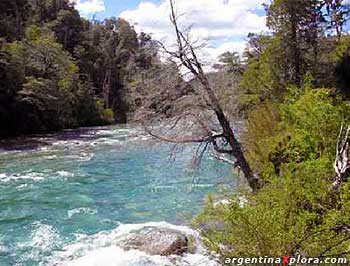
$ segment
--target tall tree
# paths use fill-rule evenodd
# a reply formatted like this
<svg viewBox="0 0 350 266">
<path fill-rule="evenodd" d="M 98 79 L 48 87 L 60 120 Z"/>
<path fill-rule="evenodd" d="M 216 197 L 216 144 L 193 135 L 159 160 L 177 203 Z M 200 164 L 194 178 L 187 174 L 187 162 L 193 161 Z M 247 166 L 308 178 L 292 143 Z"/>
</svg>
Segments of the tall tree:
<svg viewBox="0 0 350 266">
<path fill-rule="evenodd" d="M 0 37 L 4 37 L 8 40 L 12 40 L 21 38 L 24 34 L 25 21 L 26 21 L 28 15 L 27 14 L 29 7 L 27 0 L 2 0 L 0 3 Z"/>
<path fill-rule="evenodd" d="M 350 14 L 350 10 L 349 8 L 350 4 L 348 1 L 342 0 L 322 0 L 320 4 L 320 9 L 323 13 L 323 17 L 325 22 L 326 22 L 327 29 L 332 35 L 332 31 L 336 31 L 335 32 L 338 38 L 338 41 L 341 37 L 343 32 L 344 27 L 349 19 Z"/>
<path fill-rule="evenodd" d="M 263 186 L 263 181 L 260 177 L 255 175 L 246 159 L 244 152 L 235 130 L 231 127 L 231 123 L 222 106 L 217 95 L 217 91 L 214 84 L 211 83 L 195 50 L 195 46 L 188 37 L 188 33 L 181 31 L 178 22 L 178 17 L 175 11 L 174 0 L 170 0 L 171 13 L 170 17 L 174 28 L 177 48 L 176 51 L 171 51 L 160 43 L 164 50 L 170 57 L 170 59 L 182 66 L 193 76 L 190 85 L 192 89 L 192 94 L 180 95 L 179 99 L 174 99 L 172 103 L 172 108 L 177 110 L 177 115 L 171 119 L 166 121 L 170 125 L 160 128 L 153 129 L 152 126 L 148 131 L 151 135 L 162 140 L 174 143 L 195 143 L 199 144 L 198 153 L 199 160 L 207 148 L 211 148 L 212 153 L 216 158 L 239 168 L 242 172 L 248 184 L 254 192 Z M 164 92 L 165 91 L 157 92 L 159 94 Z M 153 110 L 149 110 L 152 114 Z M 154 95 L 149 96 L 154 98 Z"/>
<path fill-rule="evenodd" d="M 308 49 L 313 46 L 317 52 L 317 40 L 319 32 L 319 10 L 318 8 L 319 0 L 310 0 L 306 1 L 302 0 L 274 0 L 271 4 L 266 6 L 267 14 L 267 24 L 281 40 L 281 44 L 283 48 L 283 56 L 285 59 L 285 67 L 289 70 L 286 74 L 287 80 L 295 84 L 300 84 L 306 71 L 304 53 Z M 314 58 L 316 61 L 317 57 Z"/>
</svg>

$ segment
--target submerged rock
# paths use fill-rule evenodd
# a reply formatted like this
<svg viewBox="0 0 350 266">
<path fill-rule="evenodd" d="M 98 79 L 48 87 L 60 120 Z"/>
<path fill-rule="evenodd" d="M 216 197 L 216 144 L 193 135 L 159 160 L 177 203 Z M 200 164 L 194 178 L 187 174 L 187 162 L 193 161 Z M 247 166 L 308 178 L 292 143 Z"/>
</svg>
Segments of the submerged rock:
<svg viewBox="0 0 350 266">
<path fill-rule="evenodd" d="M 163 256 L 176 255 L 181 255 L 189 251 L 189 241 L 188 237 L 184 234 L 182 232 L 170 229 L 150 228 L 146 228 L 143 230 L 129 235 L 126 239 L 121 242 L 120 247 L 127 251 L 133 249 L 139 250 L 144 252 L 150 255 L 159 255 Z"/>
</svg>

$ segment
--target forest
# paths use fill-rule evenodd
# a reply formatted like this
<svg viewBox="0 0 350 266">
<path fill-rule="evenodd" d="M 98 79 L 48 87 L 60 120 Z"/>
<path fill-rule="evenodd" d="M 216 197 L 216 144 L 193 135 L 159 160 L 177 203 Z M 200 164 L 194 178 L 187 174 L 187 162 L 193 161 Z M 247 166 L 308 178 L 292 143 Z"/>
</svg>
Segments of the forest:
<svg viewBox="0 0 350 266">
<path fill-rule="evenodd" d="M 223 263 L 227 257 L 279 257 L 283 254 L 316 258 L 337 257 L 350 257 L 350 81 L 350 13 L 348 0 L 274 0 L 265 4 L 268 32 L 250 33 L 244 54 L 231 51 L 222 54 L 211 72 L 205 71 L 194 45 L 178 24 L 179 18 L 172 8 L 171 20 L 177 40 L 177 51 L 170 51 L 148 33 L 139 33 L 124 19 L 109 18 L 103 21 L 88 20 L 81 17 L 72 4 L 65 0 L 1 0 L 0 8 L 0 138 L 25 134 L 41 133 L 71 128 L 133 122 L 150 124 L 165 120 L 166 126 L 148 129 L 148 133 L 163 141 L 179 144 L 190 143 L 199 144 L 197 162 L 208 150 L 219 160 L 232 164 L 242 178 L 243 185 L 230 198 L 230 204 L 217 204 L 210 198 L 204 210 L 195 220 L 193 224 L 201 230 L 207 246 L 221 256 Z M 238 121 L 244 121 L 244 132 L 237 136 L 234 128 Z M 184 67 L 192 78 L 184 78 Z M 163 54 L 170 57 L 163 61 Z"/>
<path fill-rule="evenodd" d="M 1 14 L 0 25 L 1 75 L 0 98 L 0 136 L 3 137 L 51 131 L 84 126 L 93 126 L 127 122 L 128 113 L 132 106 L 127 100 L 127 86 L 133 79 L 134 73 L 140 73 L 157 65 L 156 53 L 153 48 L 154 44 L 149 35 L 142 33 L 138 35 L 128 22 L 122 19 L 111 18 L 103 21 L 89 21 L 81 17 L 78 12 L 70 2 L 65 0 L 5 0 L 0 3 Z"/>
</svg>

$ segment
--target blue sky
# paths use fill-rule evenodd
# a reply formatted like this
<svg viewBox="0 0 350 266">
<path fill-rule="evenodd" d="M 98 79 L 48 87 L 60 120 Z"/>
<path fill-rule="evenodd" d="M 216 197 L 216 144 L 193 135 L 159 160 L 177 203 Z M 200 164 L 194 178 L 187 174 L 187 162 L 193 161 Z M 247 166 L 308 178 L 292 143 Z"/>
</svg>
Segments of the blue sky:
<svg viewBox="0 0 350 266">
<path fill-rule="evenodd" d="M 139 4 L 140 4 L 141 0 L 104 0 L 105 6 L 105 12 L 102 12 L 97 14 L 99 18 L 109 17 L 113 16 L 118 17 L 123 11 L 136 9 Z M 161 1 L 159 0 L 151 0 L 148 2 L 158 3 Z"/>
<path fill-rule="evenodd" d="M 77 7 L 83 16 L 89 17 L 95 16 L 100 19 L 107 17 L 118 17 L 122 12 L 126 10 L 130 10 L 134 9 L 140 4 L 141 0 L 70 0 L 76 2 Z M 155 3 L 160 2 L 160 0 L 148 0 Z"/>
</svg>

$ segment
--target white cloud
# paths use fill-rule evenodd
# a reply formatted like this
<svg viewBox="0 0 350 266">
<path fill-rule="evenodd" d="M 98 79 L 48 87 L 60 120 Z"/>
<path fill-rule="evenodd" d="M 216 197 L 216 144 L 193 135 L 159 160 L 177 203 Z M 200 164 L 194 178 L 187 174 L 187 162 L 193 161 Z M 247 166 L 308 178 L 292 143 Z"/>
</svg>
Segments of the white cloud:
<svg viewBox="0 0 350 266">
<path fill-rule="evenodd" d="M 191 37 L 196 40 L 202 41 L 206 41 L 208 45 L 201 51 L 201 55 L 205 57 L 205 61 L 211 61 L 213 64 L 217 56 L 227 51 L 232 51 L 243 52 L 245 45 L 245 38 L 249 32 L 260 32 L 266 30 L 265 24 L 266 16 L 259 16 L 257 12 L 263 10 L 262 4 L 267 0 L 177 0 L 176 4 L 177 14 L 184 14 L 179 18 L 181 27 L 187 27 L 192 25 Z M 141 2 L 135 10 L 124 11 L 120 16 L 126 19 L 135 25 L 136 30 L 152 33 L 154 38 L 160 40 L 170 47 L 174 42 L 174 32 L 169 20 L 170 7 L 168 0 L 162 0 L 161 4 L 155 4 L 147 1 Z"/>
<path fill-rule="evenodd" d="M 244 52 L 245 46 L 246 45 L 244 40 L 240 41 L 232 42 L 225 42 L 215 48 L 211 48 L 209 47 L 204 49 L 208 52 L 208 53 L 216 58 L 217 57 L 228 51 L 235 51 L 241 54 Z"/>
<path fill-rule="evenodd" d="M 73 0 L 74 3 L 76 8 L 83 16 L 99 12 L 101 12 L 105 11 L 105 5 L 103 0 Z"/>
</svg>

